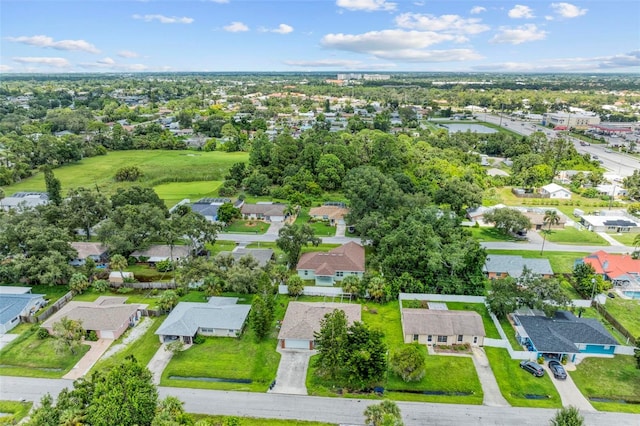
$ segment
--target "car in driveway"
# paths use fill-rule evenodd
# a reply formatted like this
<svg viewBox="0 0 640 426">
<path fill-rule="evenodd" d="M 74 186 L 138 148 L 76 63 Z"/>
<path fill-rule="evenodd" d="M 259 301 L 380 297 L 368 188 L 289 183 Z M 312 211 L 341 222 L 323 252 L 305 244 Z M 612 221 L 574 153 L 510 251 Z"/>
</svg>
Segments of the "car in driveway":
<svg viewBox="0 0 640 426">
<path fill-rule="evenodd" d="M 524 360 L 520 362 L 520 367 L 526 371 L 527 371 L 537 377 L 541 377 L 544 376 L 544 371 L 543 367 L 539 364 L 535 362 L 529 361 L 524 361 Z"/>
<path fill-rule="evenodd" d="M 548 366 L 551 371 L 553 374 L 554 378 L 558 379 L 563 380 L 567 378 L 567 374 L 564 368 L 561 363 L 555 360 L 552 360 L 548 362 Z"/>
</svg>

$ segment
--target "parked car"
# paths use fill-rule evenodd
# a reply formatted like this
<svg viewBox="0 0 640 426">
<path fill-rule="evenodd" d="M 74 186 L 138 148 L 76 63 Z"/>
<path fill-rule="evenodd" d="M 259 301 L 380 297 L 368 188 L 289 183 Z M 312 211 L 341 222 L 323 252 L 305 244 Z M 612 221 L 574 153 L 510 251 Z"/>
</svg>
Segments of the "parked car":
<svg viewBox="0 0 640 426">
<path fill-rule="evenodd" d="M 544 371 L 543 367 L 539 364 L 535 362 L 529 361 L 521 361 L 520 363 L 520 367 L 525 370 L 537 377 L 540 377 L 544 376 Z"/>
<path fill-rule="evenodd" d="M 567 378 L 567 374 L 564 368 L 561 363 L 555 360 L 552 360 L 548 362 L 548 364 L 549 368 L 553 374 L 554 378 L 558 379 L 563 380 Z"/>
<path fill-rule="evenodd" d="M 607 148 L 603 150 L 605 151 L 603 152 L 608 153 L 612 153 L 612 150 L 608 148 Z"/>
</svg>

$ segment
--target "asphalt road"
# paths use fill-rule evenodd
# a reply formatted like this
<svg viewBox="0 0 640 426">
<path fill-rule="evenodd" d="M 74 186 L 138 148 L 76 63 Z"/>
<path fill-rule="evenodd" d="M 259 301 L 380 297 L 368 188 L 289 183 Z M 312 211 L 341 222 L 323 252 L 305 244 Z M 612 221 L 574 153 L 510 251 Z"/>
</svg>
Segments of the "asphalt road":
<svg viewBox="0 0 640 426">
<path fill-rule="evenodd" d="M 378 402 L 374 400 L 367 400 L 315 397 L 292 395 L 236 392 L 160 387 L 159 392 L 161 398 L 171 395 L 185 402 L 186 411 L 193 413 L 242 416 L 251 417 L 321 421 L 339 424 L 362 425 L 364 421 L 362 414 L 367 405 Z M 552 409 L 517 408 L 403 402 L 398 403 L 407 426 L 429 425 L 448 426 L 471 425 L 508 425 L 537 426 L 547 424 L 556 411 Z M 0 400 L 18 400 L 22 398 L 38 402 L 45 393 L 56 395 L 64 388 L 72 385 L 71 381 L 60 379 L 42 379 L 1 376 L 0 381 Z M 593 413 L 584 412 L 586 424 L 591 426 L 640 425 L 640 415 L 601 412 Z"/>
</svg>

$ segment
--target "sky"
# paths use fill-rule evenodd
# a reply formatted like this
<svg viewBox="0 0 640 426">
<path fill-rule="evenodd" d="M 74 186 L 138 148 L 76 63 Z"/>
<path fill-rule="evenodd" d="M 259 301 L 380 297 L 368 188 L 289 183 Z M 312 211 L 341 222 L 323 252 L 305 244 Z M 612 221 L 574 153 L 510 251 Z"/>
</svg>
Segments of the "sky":
<svg viewBox="0 0 640 426">
<path fill-rule="evenodd" d="M 204 72 L 334 71 L 339 72 L 502 72 L 535 73 L 541 72 L 640 73 L 640 0 L 551 1 L 531 0 L 504 1 L 428 0 L 160 0 L 127 1 L 123 0 L 0 0 L 0 73 L 143 72 L 181 71 Z"/>
</svg>

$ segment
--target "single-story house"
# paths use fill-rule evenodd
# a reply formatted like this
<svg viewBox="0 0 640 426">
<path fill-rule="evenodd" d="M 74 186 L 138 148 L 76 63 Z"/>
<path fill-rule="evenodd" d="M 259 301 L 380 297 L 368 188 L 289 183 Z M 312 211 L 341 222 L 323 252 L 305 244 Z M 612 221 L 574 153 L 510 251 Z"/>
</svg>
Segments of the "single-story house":
<svg viewBox="0 0 640 426">
<path fill-rule="evenodd" d="M 466 216 L 470 221 L 475 222 L 479 222 L 484 223 L 484 214 L 492 211 L 496 209 L 506 208 L 506 205 L 502 204 L 496 204 L 498 205 L 487 207 L 483 206 L 479 206 L 474 208 L 468 208 L 466 211 Z"/>
<path fill-rule="evenodd" d="M 192 211 L 200 214 L 205 217 L 209 221 L 214 222 L 218 222 L 218 211 L 219 207 L 226 203 L 230 203 L 232 199 L 224 198 L 203 198 L 190 205 Z"/>
<path fill-rule="evenodd" d="M 321 286 L 332 286 L 337 282 L 342 281 L 346 276 L 355 275 L 361 278 L 365 271 L 365 252 L 362 246 L 354 242 L 350 242 L 327 252 L 310 252 L 302 254 L 296 268 L 298 275 L 304 280 L 315 280 L 315 284 Z"/>
<path fill-rule="evenodd" d="M 619 198 L 627 196 L 628 192 L 622 185 L 608 184 L 601 184 L 596 186 L 596 191 L 597 189 L 599 195 L 604 196 L 609 196 L 615 198 Z"/>
<path fill-rule="evenodd" d="M 168 245 L 153 245 L 144 250 L 136 250 L 130 255 L 135 258 L 140 262 L 146 262 L 150 264 L 154 264 L 161 261 L 172 260 L 170 261 L 178 262 L 187 258 L 191 254 L 191 250 L 189 246 L 181 245 L 175 245 L 172 247 Z"/>
<path fill-rule="evenodd" d="M 343 205 L 325 205 L 318 207 L 310 208 L 309 215 L 312 219 L 327 221 L 333 226 L 337 224 L 345 224 L 344 216 L 350 211 Z"/>
<path fill-rule="evenodd" d="M 49 200 L 48 194 L 44 192 L 18 192 L 4 198 L 5 199 L 0 199 L 0 209 L 7 211 L 13 209 L 19 210 L 24 209 L 33 208 L 40 205 L 48 204 Z"/>
<path fill-rule="evenodd" d="M 104 244 L 93 242 L 72 242 L 70 246 L 78 252 L 78 256 L 69 262 L 73 266 L 83 266 L 88 258 L 91 258 L 97 266 L 108 264 L 108 248 Z"/>
<path fill-rule="evenodd" d="M 405 343 L 417 342 L 421 344 L 451 345 L 467 343 L 474 346 L 482 346 L 486 335 L 481 317 L 476 311 L 442 310 L 403 308 L 401 312 L 401 319 Z"/>
<path fill-rule="evenodd" d="M 281 325 L 280 331 L 278 336 L 280 347 L 284 349 L 296 349 L 313 350 L 315 347 L 315 339 L 314 334 L 320 331 L 321 327 L 321 322 L 327 314 L 331 313 L 336 310 L 343 310 L 347 319 L 347 325 L 351 325 L 355 322 L 361 321 L 361 304 L 324 302 L 290 302 Z"/>
<path fill-rule="evenodd" d="M 594 269 L 595 273 L 601 275 L 604 279 L 612 282 L 614 286 L 628 286 L 633 284 L 640 285 L 640 259 L 635 259 L 629 255 L 617 254 L 612 254 L 601 250 L 590 254 L 577 262 L 590 264 Z"/>
<path fill-rule="evenodd" d="M 207 336 L 238 337 L 242 331 L 251 307 L 247 304 L 237 304 L 238 298 L 228 297 L 210 297 L 207 303 L 193 302 L 179 302 L 174 308 L 155 333 L 159 337 L 161 342 L 166 343 L 180 339 L 186 344 L 191 344 L 196 334 Z"/>
<path fill-rule="evenodd" d="M 489 279 L 503 278 L 509 276 L 515 278 L 519 278 L 522 274 L 525 267 L 535 274 L 549 279 L 554 274 L 548 259 L 533 259 L 515 255 L 503 255 L 489 254 L 483 267 L 483 271 Z"/>
<path fill-rule="evenodd" d="M 618 344 L 617 342 L 597 319 L 591 318 L 579 318 L 567 311 L 558 311 L 552 319 L 543 315 L 512 315 L 516 330 L 516 336 L 520 343 L 528 347 L 531 351 L 536 353 L 534 357 L 543 356 L 550 358 L 559 358 L 563 355 L 567 355 L 568 359 L 574 362 L 577 354 L 613 355 Z"/>
<path fill-rule="evenodd" d="M 271 249 L 255 249 L 236 247 L 231 252 L 227 251 L 223 251 L 218 254 L 221 255 L 231 255 L 236 262 L 242 258 L 246 256 L 250 256 L 254 258 L 258 263 L 259 267 L 264 267 L 271 261 L 275 260 L 274 251 Z"/>
<path fill-rule="evenodd" d="M 546 213 L 539 212 L 535 211 L 523 211 L 522 213 L 531 221 L 532 227 L 536 230 L 549 230 L 549 223 L 545 223 L 544 220 Z M 551 224 L 551 229 L 564 229 L 566 224 L 566 217 L 562 214 L 558 214 L 558 220 L 559 220 L 557 224 Z"/>
<path fill-rule="evenodd" d="M 583 215 L 580 219 L 582 225 L 584 225 L 588 230 L 596 232 L 635 233 L 640 232 L 640 222 L 637 220 L 626 216 L 602 215 Z"/>
<path fill-rule="evenodd" d="M 241 208 L 241 213 L 245 219 L 263 220 L 269 222 L 283 222 L 286 218 L 285 211 L 287 207 L 285 204 L 273 203 L 262 203 L 252 204 L 244 203 Z"/>
<path fill-rule="evenodd" d="M 121 297 L 101 296 L 93 302 L 86 302 L 70 301 L 57 312 L 46 320 L 41 326 L 47 329 L 51 334 L 53 331 L 53 326 L 64 317 L 81 322 L 83 329 L 88 332 L 95 331 L 98 338 L 109 339 L 118 339 L 128 328 L 136 325 L 141 316 L 141 311 L 145 309 L 147 305 L 135 304 L 125 304 L 127 297 Z"/>
<path fill-rule="evenodd" d="M 553 199 L 571 199 L 572 194 L 571 191 L 557 184 L 551 183 L 540 188 L 540 193 Z"/>
<path fill-rule="evenodd" d="M 2 292 L 0 295 L 0 334 L 4 334 L 8 332 L 20 323 L 20 317 L 33 315 L 42 307 L 46 306 L 47 303 L 44 298 L 45 295 L 39 294 L 24 293 L 20 294 L 18 293 Z"/>
</svg>

